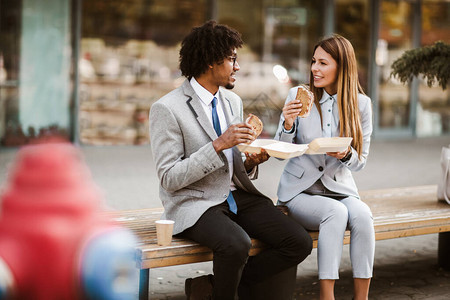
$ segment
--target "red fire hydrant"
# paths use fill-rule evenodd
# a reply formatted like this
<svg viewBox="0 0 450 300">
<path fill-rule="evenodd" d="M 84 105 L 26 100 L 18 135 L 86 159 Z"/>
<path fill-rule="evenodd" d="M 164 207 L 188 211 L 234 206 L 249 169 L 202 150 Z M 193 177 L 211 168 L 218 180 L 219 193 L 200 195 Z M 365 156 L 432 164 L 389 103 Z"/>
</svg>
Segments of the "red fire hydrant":
<svg viewBox="0 0 450 300">
<path fill-rule="evenodd" d="M 137 280 L 134 257 L 135 239 L 131 232 L 117 225 L 102 212 L 103 206 L 101 194 L 93 183 L 89 172 L 76 148 L 68 143 L 52 143 L 27 146 L 20 150 L 14 167 L 10 172 L 8 183 L 2 194 L 0 213 L 0 299 L 35 299 L 39 300 L 64 299 L 136 299 L 135 289 Z"/>
</svg>

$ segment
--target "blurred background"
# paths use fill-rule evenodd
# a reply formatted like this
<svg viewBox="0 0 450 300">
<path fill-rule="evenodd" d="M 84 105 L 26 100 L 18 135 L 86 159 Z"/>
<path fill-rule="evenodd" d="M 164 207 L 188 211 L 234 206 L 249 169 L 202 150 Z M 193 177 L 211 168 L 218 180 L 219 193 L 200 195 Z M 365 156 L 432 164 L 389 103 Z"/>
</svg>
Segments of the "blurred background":
<svg viewBox="0 0 450 300">
<path fill-rule="evenodd" d="M 264 122 L 264 138 L 274 134 L 284 100 L 290 87 L 309 81 L 309 66 L 313 47 L 320 38 L 335 32 L 347 37 L 354 45 L 359 65 L 360 80 L 367 94 L 372 98 L 374 107 L 374 138 L 430 137 L 450 135 L 450 92 L 437 86 L 428 87 L 423 79 L 416 79 L 406 86 L 390 76 L 391 64 L 406 50 L 432 44 L 439 39 L 450 44 L 450 0 L 246 0 L 47 0 L 43 1 L 23 0 L 0 0 L 0 145 L 9 147 L 32 143 L 35 138 L 55 134 L 64 135 L 74 143 L 86 145 L 127 145 L 148 144 L 148 112 L 153 102 L 182 83 L 183 79 L 178 68 L 178 54 L 181 40 L 192 28 L 210 19 L 232 26 L 242 33 L 245 44 L 238 52 L 240 66 L 235 91 L 243 98 L 245 112 L 257 114 Z"/>
<path fill-rule="evenodd" d="M 339 33 L 351 41 L 356 51 L 361 85 L 372 100 L 374 111 L 374 130 L 369 163 L 363 171 L 354 175 L 360 190 L 438 183 L 439 174 L 439 153 L 450 142 L 450 92 L 436 85 L 429 88 L 421 77 L 406 85 L 390 76 L 392 63 L 407 50 L 434 44 L 438 39 L 450 44 L 450 0 L 140 0 L 0 0 L 0 184 L 6 183 L 8 171 L 19 147 L 55 135 L 63 136 L 80 147 L 95 181 L 103 192 L 109 207 L 115 209 L 136 209 L 161 206 L 158 195 L 159 182 L 149 146 L 148 115 L 151 104 L 184 81 L 177 66 L 181 40 L 192 28 L 212 19 L 233 27 L 242 33 L 245 44 L 238 52 L 240 67 L 235 90 L 243 99 L 245 112 L 257 114 L 264 122 L 264 137 L 273 137 L 289 87 L 309 81 L 309 66 L 313 47 L 319 39 L 332 33 Z M 448 291 L 448 275 L 434 267 L 438 234 L 381 242 L 377 246 L 377 277 L 371 293 L 381 294 L 380 299 L 393 299 L 392 294 L 417 296 L 433 294 L 438 296 L 424 299 L 445 299 L 440 296 Z M 163 268 L 151 272 L 152 299 L 184 294 L 184 279 L 209 270 L 211 265 L 194 265 L 181 268 Z M 273 199 L 284 162 L 272 159 L 263 165 L 256 186 Z M 314 253 L 301 267 L 304 298 L 312 299 L 308 291 L 317 292 L 317 268 Z M 340 288 L 341 294 L 348 295 L 352 285 L 349 259 L 342 265 L 347 274 L 347 289 Z"/>
</svg>

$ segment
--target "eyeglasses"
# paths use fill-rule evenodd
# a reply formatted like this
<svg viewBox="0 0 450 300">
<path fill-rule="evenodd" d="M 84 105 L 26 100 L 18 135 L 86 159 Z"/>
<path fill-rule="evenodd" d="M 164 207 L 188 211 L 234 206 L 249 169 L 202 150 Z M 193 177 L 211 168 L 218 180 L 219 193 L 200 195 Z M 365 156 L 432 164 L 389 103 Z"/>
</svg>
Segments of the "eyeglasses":
<svg viewBox="0 0 450 300">
<path fill-rule="evenodd" d="M 237 60 L 237 56 L 231 56 L 227 57 L 233 62 L 233 67 L 234 69 Z"/>
</svg>

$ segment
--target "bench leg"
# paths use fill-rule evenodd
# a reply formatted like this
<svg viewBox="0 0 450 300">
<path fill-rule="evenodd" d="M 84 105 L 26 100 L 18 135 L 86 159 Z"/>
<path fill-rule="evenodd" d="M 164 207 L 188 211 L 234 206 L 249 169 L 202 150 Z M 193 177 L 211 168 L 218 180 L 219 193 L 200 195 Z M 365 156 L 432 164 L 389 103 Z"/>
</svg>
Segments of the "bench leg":
<svg viewBox="0 0 450 300">
<path fill-rule="evenodd" d="M 438 247 L 438 265 L 444 269 L 446 270 L 450 270 L 450 232 L 441 232 L 440 234 L 439 232 Z"/>
<path fill-rule="evenodd" d="M 139 287 L 139 300 L 148 300 L 149 292 L 149 269 L 142 269 L 140 270 Z"/>
</svg>

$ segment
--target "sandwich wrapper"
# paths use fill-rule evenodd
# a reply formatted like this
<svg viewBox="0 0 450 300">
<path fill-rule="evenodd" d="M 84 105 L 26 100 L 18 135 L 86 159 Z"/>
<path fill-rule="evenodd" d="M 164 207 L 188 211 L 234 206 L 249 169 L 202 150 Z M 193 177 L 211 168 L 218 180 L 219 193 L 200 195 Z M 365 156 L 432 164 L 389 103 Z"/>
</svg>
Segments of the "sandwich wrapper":
<svg viewBox="0 0 450 300">
<path fill-rule="evenodd" d="M 293 157 L 300 156 L 304 154 L 324 154 L 327 152 L 343 152 L 350 144 L 353 138 L 349 137 L 333 137 L 329 138 L 316 138 L 308 144 L 295 144 L 269 139 L 258 139 L 249 144 L 241 144 L 237 145 L 238 150 L 242 152 L 254 153 L 259 154 L 263 148 L 270 156 L 283 159 L 287 159 Z"/>
</svg>

